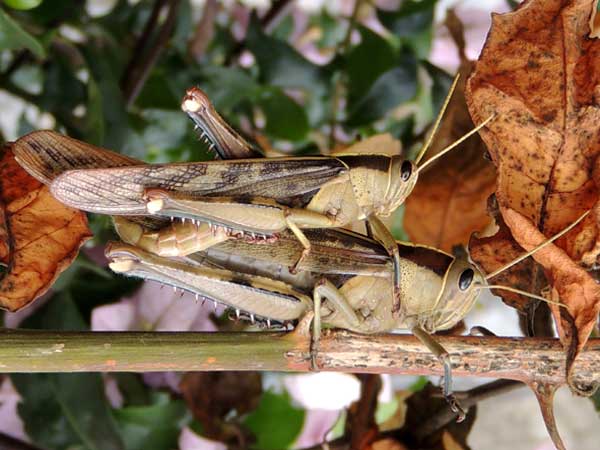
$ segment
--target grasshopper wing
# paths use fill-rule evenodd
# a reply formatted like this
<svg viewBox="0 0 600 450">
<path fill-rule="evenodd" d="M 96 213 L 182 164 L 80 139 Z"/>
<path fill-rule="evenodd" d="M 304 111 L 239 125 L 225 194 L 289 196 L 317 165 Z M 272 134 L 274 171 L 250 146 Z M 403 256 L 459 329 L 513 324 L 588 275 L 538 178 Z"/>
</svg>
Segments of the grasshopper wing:
<svg viewBox="0 0 600 450">
<path fill-rule="evenodd" d="M 56 177 L 69 170 L 78 169 L 105 168 L 145 164 L 143 162 L 63 135 L 49 130 L 31 132 L 17 140 L 12 146 L 17 162 L 32 176 L 48 186 Z"/>
<path fill-rule="evenodd" d="M 253 197 L 267 198 L 286 204 L 294 199 L 306 202 L 328 181 L 333 179 L 346 171 L 346 166 L 336 158 L 320 157 L 306 157 L 302 158 L 256 159 L 150 165 L 105 169 L 76 170 L 67 172 L 57 178 L 52 184 L 51 189 L 54 196 L 65 204 L 88 211 L 114 215 L 147 215 L 145 196 L 146 189 L 156 188 L 179 194 L 191 200 L 209 197 L 238 197 L 247 199 Z"/>
</svg>

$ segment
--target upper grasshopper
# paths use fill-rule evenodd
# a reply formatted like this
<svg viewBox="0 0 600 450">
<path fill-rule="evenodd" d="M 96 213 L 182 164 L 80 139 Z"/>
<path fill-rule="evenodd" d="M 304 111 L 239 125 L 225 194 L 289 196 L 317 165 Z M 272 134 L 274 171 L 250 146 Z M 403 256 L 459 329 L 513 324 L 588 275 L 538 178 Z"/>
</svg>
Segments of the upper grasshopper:
<svg viewBox="0 0 600 450">
<path fill-rule="evenodd" d="M 394 258 L 394 314 L 400 310 L 400 257 L 393 237 L 379 218 L 389 216 L 402 204 L 414 187 L 420 171 L 430 163 L 433 158 L 420 166 L 400 156 L 390 156 L 383 154 L 363 154 L 353 149 L 352 153 L 341 153 L 328 157 L 300 157 L 219 161 L 148 165 L 102 169 L 74 170 L 60 176 L 52 183 L 51 190 L 55 197 L 64 203 L 88 211 L 116 215 L 149 215 L 208 223 L 225 239 L 232 237 L 250 239 L 266 236 L 275 238 L 286 229 L 291 230 L 304 248 L 292 266 L 292 270 L 298 269 L 310 252 L 311 244 L 303 229 L 344 227 L 357 220 L 367 220 L 373 235 Z M 241 142 L 230 139 L 231 130 L 220 126 L 217 142 L 219 146 L 239 146 Z M 183 105 L 188 112 L 213 114 L 210 109 L 203 109 L 199 100 L 186 98 Z M 214 124 L 205 127 L 209 136 L 217 135 Z M 469 136 L 485 125 L 486 121 L 465 137 Z M 456 145 L 456 143 L 440 153 L 437 157 Z"/>
</svg>

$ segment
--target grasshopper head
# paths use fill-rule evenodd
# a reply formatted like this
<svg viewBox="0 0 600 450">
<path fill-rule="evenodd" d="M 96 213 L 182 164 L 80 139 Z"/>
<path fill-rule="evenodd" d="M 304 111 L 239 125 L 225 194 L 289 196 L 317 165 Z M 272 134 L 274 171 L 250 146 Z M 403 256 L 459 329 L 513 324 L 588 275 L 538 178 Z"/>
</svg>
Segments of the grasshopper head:
<svg viewBox="0 0 600 450">
<path fill-rule="evenodd" d="M 368 217 L 372 214 L 385 217 L 393 213 L 404 201 L 412 191 L 418 178 L 418 168 L 414 163 L 399 156 L 390 156 L 379 154 L 361 155 L 346 155 L 338 157 L 349 167 L 350 178 L 357 203 L 364 217 Z"/>
<path fill-rule="evenodd" d="M 424 322 L 423 327 L 426 331 L 431 332 L 452 328 L 455 325 L 467 314 L 474 305 L 478 297 L 480 286 L 485 283 L 485 277 L 477 267 L 465 258 L 457 258 L 452 263 L 447 272 L 442 289 L 432 312 L 428 316 Z"/>
<path fill-rule="evenodd" d="M 398 156 L 394 156 L 391 161 L 390 168 L 388 187 L 383 204 L 383 209 L 379 214 L 383 216 L 388 216 L 401 205 L 412 191 L 417 181 L 419 172 L 417 166 L 411 161 Z"/>
</svg>

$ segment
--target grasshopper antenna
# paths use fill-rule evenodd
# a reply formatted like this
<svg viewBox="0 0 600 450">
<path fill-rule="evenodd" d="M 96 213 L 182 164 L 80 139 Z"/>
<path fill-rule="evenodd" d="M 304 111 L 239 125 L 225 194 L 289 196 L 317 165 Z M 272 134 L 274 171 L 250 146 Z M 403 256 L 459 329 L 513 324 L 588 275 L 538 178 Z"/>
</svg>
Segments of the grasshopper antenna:
<svg viewBox="0 0 600 450">
<path fill-rule="evenodd" d="M 414 162 L 417 166 L 420 161 L 432 143 L 435 135 L 455 90 L 460 77 L 460 72 L 455 77 L 438 115 L 437 114 L 436 120 L 432 129 L 428 137 L 426 142 L 420 150 Z"/>
<path fill-rule="evenodd" d="M 541 296 L 534 294 L 515 288 L 507 286 L 501 285 L 480 285 L 475 287 L 480 290 L 485 289 L 494 289 L 503 290 L 515 293 L 534 299 L 546 302 L 546 303 L 555 305 L 561 307 L 567 306 L 561 303 L 553 301 Z"/>
<path fill-rule="evenodd" d="M 476 133 L 485 126 L 492 120 L 495 118 L 495 114 L 494 113 L 477 126 L 457 140 L 445 148 L 418 167 L 418 170 L 421 171 L 438 159 L 459 145 L 474 134 Z"/>
<path fill-rule="evenodd" d="M 495 277 L 501 273 L 507 270 L 525 259 L 544 247 L 558 239 L 568 232 L 581 222 L 590 212 L 590 209 L 584 213 L 575 221 L 564 229 L 542 243 L 538 245 L 531 250 L 523 254 L 512 261 L 501 267 L 490 274 L 486 275 L 485 279 L 488 280 Z"/>
</svg>

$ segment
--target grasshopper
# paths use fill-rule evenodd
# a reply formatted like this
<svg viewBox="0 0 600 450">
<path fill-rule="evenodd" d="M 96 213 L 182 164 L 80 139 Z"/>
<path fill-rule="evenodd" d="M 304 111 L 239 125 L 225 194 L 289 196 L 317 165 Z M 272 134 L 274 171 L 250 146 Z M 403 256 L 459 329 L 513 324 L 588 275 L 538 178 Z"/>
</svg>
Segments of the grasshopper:
<svg viewBox="0 0 600 450">
<path fill-rule="evenodd" d="M 342 328 L 361 333 L 378 333 L 406 327 L 435 354 L 444 367 L 443 391 L 454 411 L 462 417 L 464 413 L 452 395 L 450 355 L 430 334 L 452 328 L 468 313 L 476 301 L 480 290 L 494 288 L 507 290 L 545 301 L 546 299 L 508 286 L 488 285 L 486 282 L 569 231 L 585 217 L 587 213 L 568 227 L 539 246 L 487 276 L 464 257 L 455 257 L 433 248 L 397 242 L 402 264 L 401 292 L 403 305 L 402 315 L 398 318 L 392 316 L 393 296 L 390 283 L 393 271 L 393 260 L 376 242 L 364 236 L 342 230 L 306 230 L 315 250 L 306 261 L 306 276 L 300 278 L 286 270 L 299 245 L 292 233 L 288 232 L 275 244 L 263 246 L 250 245 L 240 241 L 228 241 L 211 247 L 205 252 L 176 260 L 157 256 L 158 240 L 136 241 L 142 233 L 135 228 L 140 226 L 120 220 L 117 230 L 123 240 L 130 244 L 112 244 L 107 250 L 111 268 L 116 272 L 131 276 L 138 276 L 174 286 L 233 308 L 239 319 L 242 310 L 253 321 L 262 318 L 270 326 L 270 321 L 285 322 L 300 319 L 307 311 L 314 311 L 311 363 L 315 368 L 321 324 L 329 327 Z M 169 243 L 177 246 L 177 233 L 184 231 L 185 224 L 175 223 L 172 229 L 173 238 Z M 198 229 L 205 232 L 208 225 L 202 224 Z"/>
<path fill-rule="evenodd" d="M 430 138 L 421 151 L 416 163 L 401 157 L 378 154 L 340 153 L 330 157 L 300 157 L 219 161 L 167 164 L 70 171 L 56 178 L 51 187 L 53 195 L 64 203 L 87 211 L 115 215 L 149 215 L 213 224 L 213 229 L 230 238 L 249 238 L 253 240 L 269 237 L 274 239 L 286 229 L 291 230 L 302 245 L 303 249 L 291 268 L 296 271 L 311 252 L 311 244 L 303 229 L 344 227 L 357 220 L 367 220 L 374 238 L 381 243 L 394 260 L 394 314 L 399 315 L 401 263 L 396 244 L 391 234 L 379 218 L 388 216 L 400 206 L 413 189 L 421 170 L 487 124 L 490 117 L 464 137 L 421 165 L 417 165 L 432 139 Z M 184 110 L 198 114 L 212 111 L 203 107 L 198 99 L 184 98 Z M 205 127 L 209 136 L 218 136 L 217 141 L 230 135 L 231 130 L 214 124 Z"/>
</svg>

